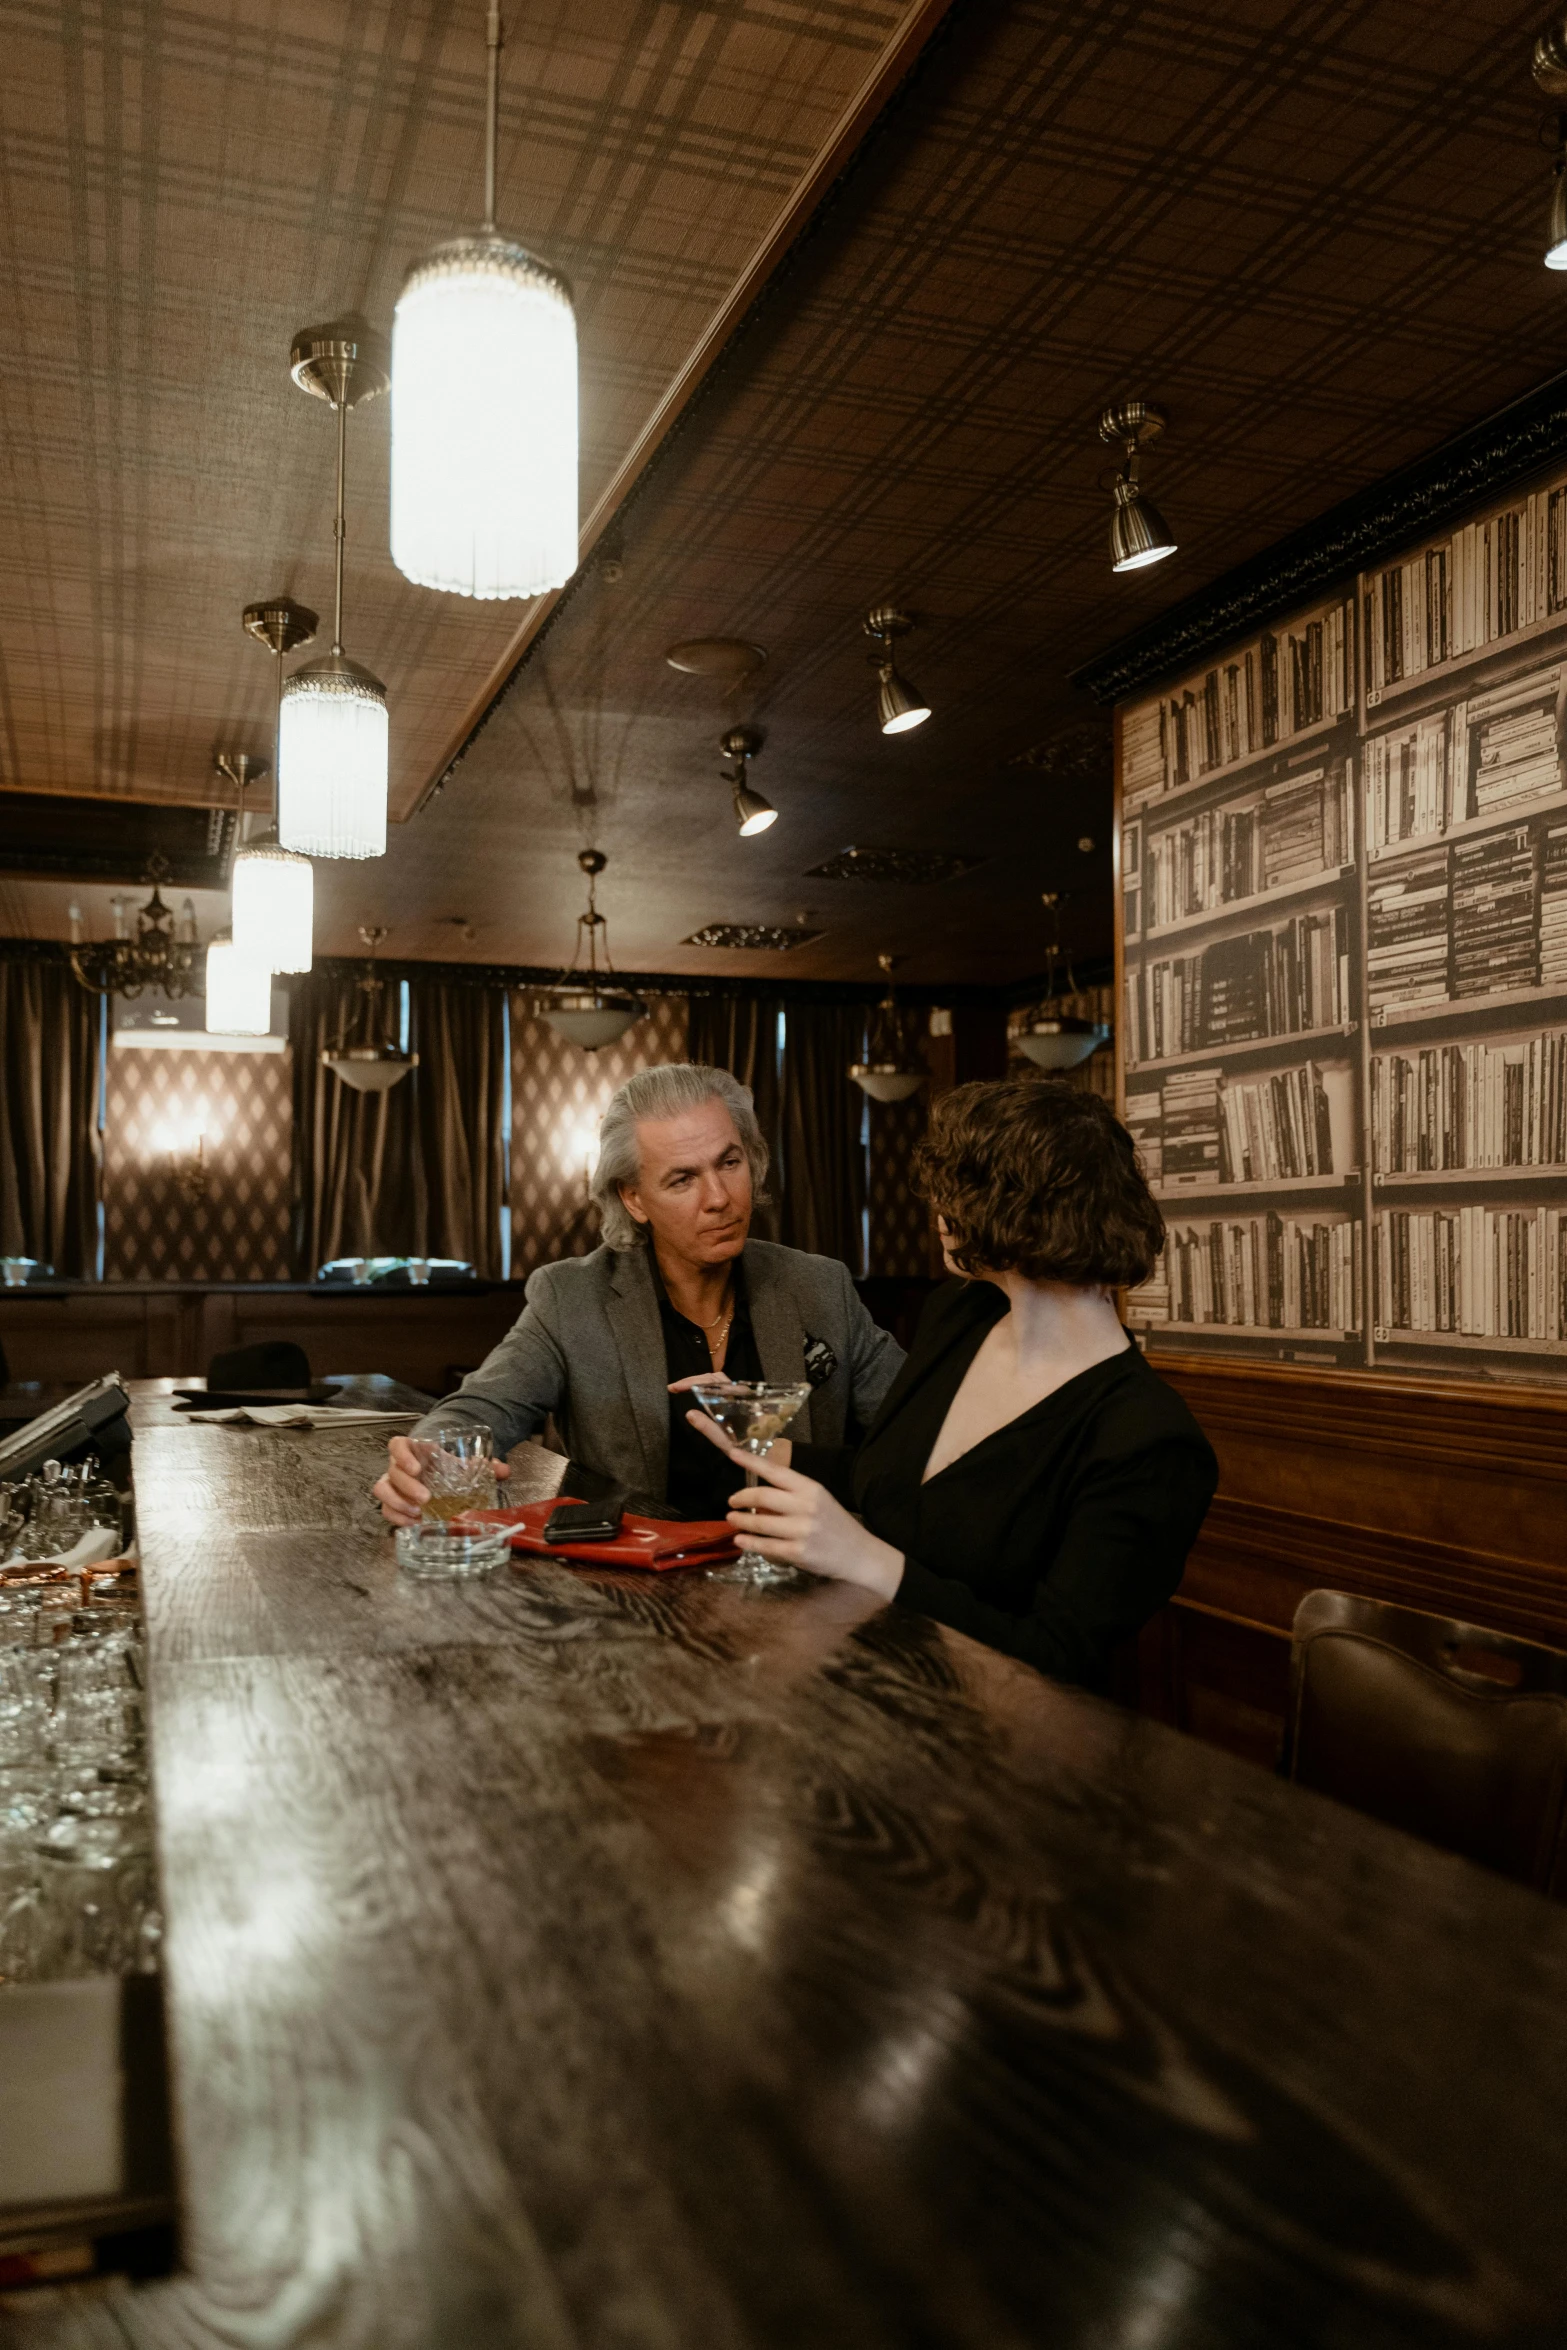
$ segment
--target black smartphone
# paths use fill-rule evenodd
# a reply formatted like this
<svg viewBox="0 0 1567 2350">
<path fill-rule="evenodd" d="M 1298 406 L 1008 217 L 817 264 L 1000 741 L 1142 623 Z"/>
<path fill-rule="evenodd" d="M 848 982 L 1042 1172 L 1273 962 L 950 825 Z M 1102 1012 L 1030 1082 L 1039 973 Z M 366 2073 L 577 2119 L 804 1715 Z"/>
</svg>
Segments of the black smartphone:
<svg viewBox="0 0 1567 2350">
<path fill-rule="evenodd" d="M 621 1496 L 612 1494 L 602 1500 L 561 1504 L 555 1508 L 544 1527 L 545 1541 L 564 1543 L 608 1539 L 619 1532 L 623 1513 Z"/>
</svg>

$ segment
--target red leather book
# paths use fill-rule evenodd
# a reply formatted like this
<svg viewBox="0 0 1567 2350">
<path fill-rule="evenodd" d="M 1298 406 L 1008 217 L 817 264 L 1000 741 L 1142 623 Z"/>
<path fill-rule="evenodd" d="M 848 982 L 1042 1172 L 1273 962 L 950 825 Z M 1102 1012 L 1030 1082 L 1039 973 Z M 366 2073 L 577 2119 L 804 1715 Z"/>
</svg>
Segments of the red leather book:
<svg viewBox="0 0 1567 2350">
<path fill-rule="evenodd" d="M 565 1544 L 546 1541 L 543 1529 L 555 1508 L 576 1498 L 565 1494 L 509 1509 L 470 1513 L 475 1520 L 508 1527 L 513 1550 L 555 1557 L 566 1562 L 662 1570 L 685 1565 L 719 1565 L 738 1553 L 733 1533 L 725 1521 L 669 1522 L 625 1513 L 618 1534 L 601 1540 Z"/>
</svg>

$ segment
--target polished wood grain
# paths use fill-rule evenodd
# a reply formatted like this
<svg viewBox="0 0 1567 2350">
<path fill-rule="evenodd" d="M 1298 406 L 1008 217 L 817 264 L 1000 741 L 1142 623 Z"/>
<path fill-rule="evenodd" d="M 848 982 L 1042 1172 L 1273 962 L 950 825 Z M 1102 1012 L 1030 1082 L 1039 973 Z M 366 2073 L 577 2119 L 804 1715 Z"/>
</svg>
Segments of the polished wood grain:
<svg viewBox="0 0 1567 2350">
<path fill-rule="evenodd" d="M 593 1576 L 543 1561 L 472 1586 L 406 1586 L 363 1502 L 382 1450 L 374 1435 L 176 1428 L 156 1401 L 138 1405 L 153 1746 L 189 2275 L 167 2283 L 64 2290 L 0 2310 L 0 2341 L 34 2350 L 360 2350 L 840 2350 L 1439 2350 L 1557 2336 L 1566 2307 L 1567 1916 L 1531 1895 L 842 1586 L 753 1595 L 692 1576 Z M 519 1464 L 544 1491 L 561 1466 L 542 1453 Z"/>
</svg>

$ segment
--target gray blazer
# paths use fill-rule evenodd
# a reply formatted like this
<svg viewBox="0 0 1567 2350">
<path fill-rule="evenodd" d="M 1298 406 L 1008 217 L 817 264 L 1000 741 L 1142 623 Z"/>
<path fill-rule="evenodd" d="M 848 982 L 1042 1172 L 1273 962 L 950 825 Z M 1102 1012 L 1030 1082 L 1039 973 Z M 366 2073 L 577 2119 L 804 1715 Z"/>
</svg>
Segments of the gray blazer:
<svg viewBox="0 0 1567 2350">
<path fill-rule="evenodd" d="M 662 1497 L 667 1490 L 670 1401 L 663 1331 L 646 1248 L 620 1252 L 602 1248 L 540 1268 L 527 1281 L 523 1314 L 482 1365 L 411 1432 L 427 1435 L 436 1423 L 489 1423 L 503 1453 L 538 1431 L 552 1413 L 573 1458 L 635 1491 Z M 769 1382 L 812 1380 L 812 1394 L 790 1431 L 800 1441 L 842 1444 L 850 1413 L 867 1426 L 903 1364 L 904 1350 L 870 1318 L 841 1262 L 753 1239 L 743 1251 L 749 1310 L 762 1369 Z"/>
</svg>

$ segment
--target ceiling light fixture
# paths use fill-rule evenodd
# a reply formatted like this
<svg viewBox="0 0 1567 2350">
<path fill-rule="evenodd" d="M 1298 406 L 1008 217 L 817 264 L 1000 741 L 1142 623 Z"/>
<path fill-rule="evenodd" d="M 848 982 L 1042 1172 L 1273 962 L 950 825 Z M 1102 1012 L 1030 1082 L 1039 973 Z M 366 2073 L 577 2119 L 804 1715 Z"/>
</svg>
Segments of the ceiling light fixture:
<svg viewBox="0 0 1567 2350">
<path fill-rule="evenodd" d="M 1057 1011 L 1036 1020 L 1014 1039 L 1018 1049 L 1039 1068 L 1058 1073 L 1081 1066 L 1109 1037 L 1108 1026 Z M 1052 919 L 1052 936 L 1046 991 L 1047 1000 L 1059 1001 L 1062 995 L 1070 997 L 1078 992 L 1070 960 L 1067 964 L 1065 990 L 1057 987 L 1057 970 L 1061 959 L 1060 922 L 1061 892 L 1042 892 L 1042 903 Z"/>
<path fill-rule="evenodd" d="M 230 928 L 226 927 L 215 933 L 207 949 L 205 971 L 205 1032 L 209 1035 L 261 1036 L 269 1033 L 271 1024 L 271 973 L 265 963 L 253 960 L 236 947 Z"/>
<path fill-rule="evenodd" d="M 113 898 L 115 939 L 96 943 L 77 943 L 78 908 L 70 908 L 73 939 L 68 956 L 75 979 L 91 992 L 134 999 L 149 988 L 173 1000 L 200 995 L 202 985 L 195 971 L 199 946 L 192 900 L 186 898 L 178 920 L 162 899 L 160 883 L 171 872 L 167 858 L 159 850 L 148 859 L 145 873 L 153 893 L 137 914 L 134 940 L 124 934 L 124 899 Z"/>
<path fill-rule="evenodd" d="M 389 724 L 385 686 L 367 669 L 345 656 L 342 639 L 345 520 L 346 419 L 349 409 L 385 390 L 388 379 L 379 340 L 350 320 L 299 332 L 291 348 L 291 374 L 299 388 L 330 403 L 337 415 L 334 622 L 332 653 L 298 669 L 283 683 L 278 728 L 277 831 L 282 847 L 314 858 L 363 860 L 385 854 L 388 787 Z"/>
<path fill-rule="evenodd" d="M 526 249 L 496 233 L 496 162 L 501 25 L 498 0 L 487 11 L 487 86 L 484 218 L 479 232 L 443 243 L 409 270 L 396 304 L 392 339 L 391 554 L 400 571 L 417 585 L 480 599 L 529 598 L 564 584 L 579 564 L 577 329 L 566 282 Z"/>
<path fill-rule="evenodd" d="M 1555 272 L 1567 271 L 1567 113 L 1558 113 L 1554 127 L 1555 169 L 1543 265 Z M 1557 102 L 1567 98 L 1567 12 L 1559 12 L 1536 39 L 1531 60 L 1532 77 L 1542 92 Z"/>
<path fill-rule="evenodd" d="M 847 1073 L 869 1098 L 880 1103 L 896 1103 L 910 1098 L 926 1081 L 929 1071 L 918 1062 L 905 1040 L 897 1011 L 892 975 L 900 958 L 884 952 L 878 955 L 878 963 L 887 978 L 887 994 L 872 1013 L 867 1041 L 867 1061 L 852 1065 Z"/>
<path fill-rule="evenodd" d="M 878 607 L 870 612 L 863 623 L 865 632 L 880 648 L 870 658 L 879 675 L 878 716 L 882 733 L 889 736 L 910 731 L 928 720 L 932 710 L 908 679 L 901 675 L 893 663 L 892 647 L 896 637 L 908 633 L 914 625 L 909 617 L 894 607 Z"/>
<path fill-rule="evenodd" d="M 384 984 L 375 970 L 376 951 L 388 932 L 384 925 L 360 925 L 359 934 L 369 950 L 365 971 L 356 985 L 364 1000 L 363 1011 L 364 1042 L 349 1045 L 344 1039 L 320 1052 L 320 1064 L 355 1092 L 385 1094 L 418 1065 L 419 1056 L 392 1043 L 389 1038 L 376 1039 L 377 1001 Z"/>
<path fill-rule="evenodd" d="M 743 726 L 731 730 L 722 737 L 720 746 L 725 758 L 732 762 L 732 769 L 724 778 L 732 785 L 734 813 L 741 837 L 755 837 L 770 828 L 777 820 L 777 809 L 748 784 L 748 763 L 760 750 L 765 739 L 759 729 Z"/>
<path fill-rule="evenodd" d="M 607 939 L 607 918 L 596 910 L 596 880 L 608 864 L 606 856 L 595 848 L 579 852 L 577 863 L 587 878 L 588 904 L 586 912 L 578 917 L 576 947 L 571 968 L 562 972 L 555 985 L 536 996 L 533 1009 L 562 1037 L 591 1053 L 616 1040 L 645 1015 L 648 1007 L 632 993 L 603 986 L 600 979 L 614 977 Z M 605 973 L 600 975 L 597 965 L 598 933 L 605 931 Z M 579 970 L 584 930 L 588 937 L 589 967 L 585 974 Z"/>
<path fill-rule="evenodd" d="M 231 874 L 231 916 L 234 939 L 242 952 L 267 959 L 275 973 L 305 973 L 313 967 L 313 870 L 307 857 L 281 845 L 275 822 L 255 840 L 242 843 L 234 859 Z M 282 597 L 247 605 L 242 617 L 245 629 L 275 655 L 274 776 L 280 751 L 285 654 L 312 641 L 318 624 L 316 614 Z M 252 779 L 266 771 L 254 767 Z"/>
<path fill-rule="evenodd" d="M 1124 464 L 1114 483 L 1115 510 L 1111 522 L 1112 569 L 1118 573 L 1145 568 L 1176 552 L 1176 543 L 1161 515 L 1145 496 L 1138 481 L 1139 452 L 1164 431 L 1166 418 L 1160 409 L 1142 401 L 1122 401 L 1104 409 L 1098 426 L 1102 441 L 1123 444 Z"/>
</svg>

